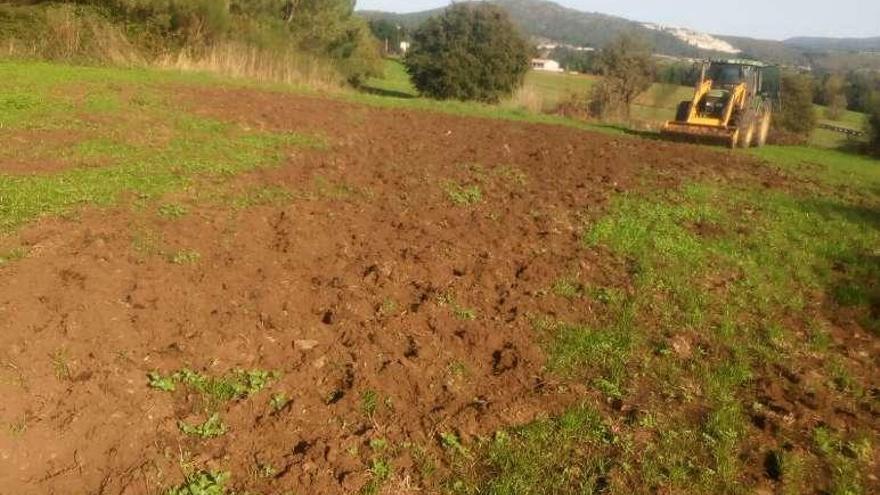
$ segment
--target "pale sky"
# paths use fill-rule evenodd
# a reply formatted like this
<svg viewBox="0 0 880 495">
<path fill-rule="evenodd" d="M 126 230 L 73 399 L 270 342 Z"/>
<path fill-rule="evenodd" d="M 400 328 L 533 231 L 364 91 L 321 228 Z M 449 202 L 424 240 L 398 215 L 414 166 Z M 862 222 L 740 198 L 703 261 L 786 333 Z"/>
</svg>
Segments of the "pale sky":
<svg viewBox="0 0 880 495">
<path fill-rule="evenodd" d="M 580 10 L 621 16 L 633 20 L 685 27 L 714 34 L 738 35 L 768 39 L 783 39 L 795 36 L 865 37 L 880 36 L 880 0 L 665 0 L 554 0 L 560 4 Z M 413 12 L 448 5 L 450 0 L 357 0 L 357 8 L 365 10 L 381 10 L 397 12 Z"/>
</svg>

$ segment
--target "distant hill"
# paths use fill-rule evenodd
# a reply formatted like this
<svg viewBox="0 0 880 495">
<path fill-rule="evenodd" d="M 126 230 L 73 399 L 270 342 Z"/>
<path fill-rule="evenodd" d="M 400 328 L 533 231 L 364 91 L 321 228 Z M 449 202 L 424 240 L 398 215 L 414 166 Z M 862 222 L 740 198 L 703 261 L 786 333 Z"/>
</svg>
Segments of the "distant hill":
<svg viewBox="0 0 880 495">
<path fill-rule="evenodd" d="M 878 52 L 876 59 L 880 64 L 880 38 L 852 39 L 806 38 L 794 38 L 784 41 L 763 40 L 744 37 L 711 35 L 686 29 L 661 26 L 598 13 L 578 11 L 546 0 L 488 0 L 507 10 L 523 31 L 533 37 L 572 45 L 602 48 L 621 33 L 634 33 L 649 42 L 656 53 L 675 57 L 698 58 L 738 56 L 793 66 L 840 66 L 832 55 L 837 52 Z M 361 15 L 370 19 L 387 19 L 412 30 L 428 18 L 441 13 L 443 8 L 415 13 L 400 14 L 362 10 Z"/>
<path fill-rule="evenodd" d="M 861 52 L 880 52 L 880 37 L 866 38 L 833 38 L 811 37 L 796 37 L 784 41 L 784 44 L 794 48 L 816 52 L 840 51 Z"/>
</svg>

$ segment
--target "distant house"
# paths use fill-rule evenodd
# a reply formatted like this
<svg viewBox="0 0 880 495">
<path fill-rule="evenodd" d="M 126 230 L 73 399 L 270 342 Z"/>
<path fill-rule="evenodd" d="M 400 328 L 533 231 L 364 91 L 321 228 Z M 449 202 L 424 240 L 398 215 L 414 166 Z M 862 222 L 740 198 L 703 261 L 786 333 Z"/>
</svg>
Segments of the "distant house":
<svg viewBox="0 0 880 495">
<path fill-rule="evenodd" d="M 400 52 L 400 53 L 405 54 L 407 53 L 410 47 L 410 42 L 405 41 L 401 41 L 399 46 Z"/>
<path fill-rule="evenodd" d="M 538 71 L 553 72 L 560 73 L 565 71 L 559 66 L 561 65 L 557 61 L 548 59 L 533 59 L 531 62 L 531 69 Z"/>
</svg>

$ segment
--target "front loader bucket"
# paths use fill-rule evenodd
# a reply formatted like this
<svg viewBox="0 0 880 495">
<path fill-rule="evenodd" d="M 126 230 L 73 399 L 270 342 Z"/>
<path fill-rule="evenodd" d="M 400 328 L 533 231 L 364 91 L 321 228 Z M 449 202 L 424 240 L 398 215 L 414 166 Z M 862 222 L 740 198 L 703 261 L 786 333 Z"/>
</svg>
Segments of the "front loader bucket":
<svg viewBox="0 0 880 495">
<path fill-rule="evenodd" d="M 667 138 L 681 141 L 723 145 L 735 148 L 739 139 L 739 132 L 737 128 L 732 128 L 717 126 L 686 123 L 670 121 L 665 123 L 661 129 L 661 135 Z"/>
</svg>

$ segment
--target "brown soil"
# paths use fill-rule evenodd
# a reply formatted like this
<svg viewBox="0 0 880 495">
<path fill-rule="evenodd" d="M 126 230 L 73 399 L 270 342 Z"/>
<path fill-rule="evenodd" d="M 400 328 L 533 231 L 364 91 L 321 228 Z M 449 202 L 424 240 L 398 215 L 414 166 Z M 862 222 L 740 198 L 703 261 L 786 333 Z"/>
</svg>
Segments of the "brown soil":
<svg viewBox="0 0 880 495">
<path fill-rule="evenodd" d="M 72 168 L 77 165 L 58 157 L 34 156 L 34 150 L 59 150 L 77 143 L 83 139 L 83 135 L 79 132 L 68 130 L 20 130 L 9 132 L 3 132 L 2 139 L 4 148 L 0 153 L 0 174 L 21 175 L 32 175 L 58 172 L 67 169 Z"/>
<path fill-rule="evenodd" d="M 233 471 L 237 486 L 259 491 L 332 494 L 356 492 L 368 479 L 369 439 L 384 438 L 395 446 L 410 442 L 436 452 L 440 432 L 455 432 L 467 439 L 559 411 L 592 393 L 543 371 L 544 357 L 529 316 L 547 314 L 569 319 L 591 309 L 536 296 L 572 270 L 598 285 L 611 285 L 623 268 L 579 248 L 581 226 L 602 212 L 612 194 L 637 187 L 646 179 L 665 187 L 692 178 L 723 177 L 777 184 L 783 179 L 749 159 L 690 146 L 601 135 L 557 127 L 482 120 L 396 110 L 378 110 L 337 102 L 240 90 L 188 90 L 179 92 L 194 112 L 262 128 L 320 133 L 332 143 L 330 151 L 294 151 L 283 166 L 237 178 L 236 190 L 275 185 L 302 192 L 292 200 L 233 212 L 220 204 L 194 203 L 184 219 L 170 220 L 125 208 L 85 211 L 77 220 L 47 219 L 6 241 L 28 246 L 30 257 L 0 268 L 0 418 L 21 418 L 8 426 L 16 435 L 0 435 L 0 494 L 149 493 L 179 481 L 182 459 Z M 177 420 L 201 421 L 194 399 L 179 391 L 171 395 L 147 388 L 147 372 L 176 370 L 185 366 L 218 376 L 236 368 L 276 370 L 282 374 L 271 390 L 286 392 L 293 402 L 279 413 L 270 413 L 267 392 L 220 409 L 231 432 L 217 440 L 197 441 L 179 434 Z M 201 254 L 199 263 L 174 266 L 163 256 L 137 249 L 137 238 L 148 233 L 161 233 L 162 251 L 193 250 Z M 443 189 L 446 181 L 481 185 L 484 201 L 471 208 L 453 206 Z M 397 478 L 418 480 L 416 460 L 410 449 L 394 453 Z M 380 400 L 372 418 L 363 413 L 362 395 L 375 390 Z M 272 464 L 278 472 L 267 480 L 253 473 L 257 464 Z M 453 305 L 474 310 L 474 320 L 456 318 Z M 408 492 L 404 482 L 394 492 Z"/>
</svg>

